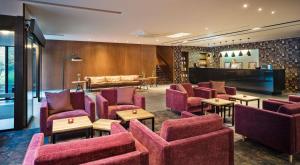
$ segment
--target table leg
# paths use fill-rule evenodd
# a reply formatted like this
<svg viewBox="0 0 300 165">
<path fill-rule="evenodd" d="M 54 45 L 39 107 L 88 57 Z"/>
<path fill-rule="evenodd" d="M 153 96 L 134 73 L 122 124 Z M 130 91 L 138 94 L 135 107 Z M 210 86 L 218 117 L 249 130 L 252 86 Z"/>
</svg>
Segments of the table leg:
<svg viewBox="0 0 300 165">
<path fill-rule="evenodd" d="M 242 100 L 240 100 L 240 104 L 242 104 Z"/>
<path fill-rule="evenodd" d="M 154 133 L 155 129 L 155 121 L 153 116 L 152 121 L 152 130 Z"/>
<path fill-rule="evenodd" d="M 219 115 L 220 108 L 221 107 L 217 106 L 215 107 L 218 114 Z M 222 117 L 222 112 L 221 115 Z"/>
<path fill-rule="evenodd" d="M 244 101 L 246 102 L 246 106 L 248 106 L 248 101 Z"/>
<path fill-rule="evenodd" d="M 90 136 L 90 129 L 87 129 L 86 132 L 86 138 L 87 140 Z"/>
<path fill-rule="evenodd" d="M 91 137 L 92 139 L 94 136 L 94 132 L 93 128 L 90 129 Z"/>
<path fill-rule="evenodd" d="M 234 114 L 235 114 L 234 110 L 235 108 L 233 103 L 232 105 L 232 126 L 234 126 Z"/>
<path fill-rule="evenodd" d="M 226 113 L 225 106 L 221 106 L 221 113 L 223 113 L 223 121 L 225 124 L 226 120 Z"/>
<path fill-rule="evenodd" d="M 231 108 L 229 106 L 229 111 L 228 114 L 230 118 L 231 115 Z"/>
<path fill-rule="evenodd" d="M 256 100 L 258 101 L 258 108 L 260 108 L 260 99 Z"/>
<path fill-rule="evenodd" d="M 51 139 L 52 143 L 55 144 L 56 142 L 56 135 L 54 134 L 52 134 Z"/>
</svg>

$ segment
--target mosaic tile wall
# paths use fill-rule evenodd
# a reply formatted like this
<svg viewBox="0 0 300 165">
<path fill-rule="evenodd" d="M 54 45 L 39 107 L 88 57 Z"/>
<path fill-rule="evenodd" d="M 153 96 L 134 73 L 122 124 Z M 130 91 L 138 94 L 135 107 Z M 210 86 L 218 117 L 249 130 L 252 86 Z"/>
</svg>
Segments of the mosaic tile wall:
<svg viewBox="0 0 300 165">
<path fill-rule="evenodd" d="M 299 91 L 300 87 L 300 38 L 293 38 L 289 39 L 285 39 L 268 41 L 258 42 L 253 43 L 232 45 L 207 48 L 199 47 L 184 47 L 180 46 L 174 48 L 174 60 L 175 65 L 174 76 L 175 83 L 180 83 L 180 69 L 176 70 L 177 61 L 180 57 L 181 52 L 187 49 L 192 50 L 201 50 L 211 52 L 213 55 L 212 66 L 218 68 L 219 66 L 219 52 L 226 50 L 243 49 L 259 49 L 260 56 L 259 58 L 260 64 L 272 64 L 274 69 L 284 68 L 286 71 L 286 83 L 285 81 L 286 88 L 286 92 L 295 92 Z"/>
</svg>

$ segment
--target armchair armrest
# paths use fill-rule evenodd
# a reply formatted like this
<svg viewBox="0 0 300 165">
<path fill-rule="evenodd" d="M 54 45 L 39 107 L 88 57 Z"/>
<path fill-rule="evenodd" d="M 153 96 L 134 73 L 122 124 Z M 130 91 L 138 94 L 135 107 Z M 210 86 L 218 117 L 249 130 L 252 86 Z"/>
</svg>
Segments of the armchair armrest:
<svg viewBox="0 0 300 165">
<path fill-rule="evenodd" d="M 181 111 L 187 111 L 188 107 L 187 102 L 187 97 L 188 99 L 187 93 L 184 93 L 176 90 L 170 89 L 166 89 L 166 106 L 172 109 L 172 110 Z"/>
<path fill-rule="evenodd" d="M 147 108 L 146 107 L 145 104 L 146 106 L 145 101 L 145 97 L 141 95 L 137 94 L 135 94 L 134 97 L 134 105 L 135 105 L 143 109 Z"/>
<path fill-rule="evenodd" d="M 267 99 L 268 100 L 263 100 L 262 105 L 263 105 L 263 109 L 267 110 L 274 111 L 276 112 L 279 108 L 281 106 L 287 104 L 291 104 L 291 102 L 283 101 L 283 100 Z"/>
<path fill-rule="evenodd" d="M 196 87 L 198 88 L 193 88 L 195 96 L 195 97 L 199 97 L 206 98 L 207 99 L 212 98 L 212 90 L 210 89 L 202 88 Z"/>
<path fill-rule="evenodd" d="M 97 94 L 96 95 L 96 108 L 98 116 L 98 118 L 106 118 L 107 120 L 108 116 L 108 101 L 99 93 Z"/>
<path fill-rule="evenodd" d="M 89 115 L 91 121 L 94 122 L 95 120 L 95 105 L 94 101 L 90 98 L 91 97 L 85 96 L 85 102 L 84 100 L 85 104 L 85 110 Z"/>
<path fill-rule="evenodd" d="M 41 103 L 40 110 L 40 132 L 47 134 L 47 121 L 49 112 L 48 111 L 48 104 L 46 99 L 43 99 Z"/>
<path fill-rule="evenodd" d="M 232 95 L 236 95 L 236 91 L 237 91 L 235 87 L 233 87 L 225 86 L 226 95 L 227 94 Z"/>
<path fill-rule="evenodd" d="M 289 95 L 288 97 L 289 101 L 294 102 L 300 102 L 300 96 L 298 95 Z"/>
<path fill-rule="evenodd" d="M 121 124 L 117 123 L 112 123 L 111 128 L 111 134 L 115 134 L 124 132 L 128 132 Z"/>
<path fill-rule="evenodd" d="M 23 161 L 23 165 L 33 165 L 34 163 L 35 158 L 38 153 L 38 151 L 39 147 L 43 145 L 44 143 L 44 134 L 42 133 L 38 133 L 34 135 L 33 136 L 29 145 L 27 149 L 26 154 Z"/>
<path fill-rule="evenodd" d="M 197 116 L 197 115 L 191 113 L 187 111 L 183 111 L 182 113 L 181 111 L 181 118 L 185 118 Z"/>
</svg>

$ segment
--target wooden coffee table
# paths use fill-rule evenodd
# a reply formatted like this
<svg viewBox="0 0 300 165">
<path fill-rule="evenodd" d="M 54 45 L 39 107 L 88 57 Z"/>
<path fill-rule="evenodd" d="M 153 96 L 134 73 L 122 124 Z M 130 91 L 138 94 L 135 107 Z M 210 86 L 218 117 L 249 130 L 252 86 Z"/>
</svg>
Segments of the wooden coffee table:
<svg viewBox="0 0 300 165">
<path fill-rule="evenodd" d="M 68 118 L 63 119 L 59 119 L 53 120 L 52 134 L 51 139 L 52 137 L 52 143 L 55 143 L 56 141 L 56 136 L 60 134 L 65 134 L 63 133 L 82 131 L 86 131 L 86 138 L 92 137 L 92 131 L 93 125 L 89 118 L 86 116 L 82 116 L 80 117 L 74 117 L 74 122 L 70 124 L 68 122 Z"/>
<path fill-rule="evenodd" d="M 126 123 L 127 123 L 132 119 L 137 119 L 141 121 L 149 119 L 151 119 L 152 123 L 152 131 L 154 131 L 154 123 L 155 125 L 154 116 L 155 118 L 154 114 L 151 113 L 143 109 L 136 109 L 137 113 L 135 114 L 134 115 L 133 110 L 117 111 L 116 113 L 119 118 Z"/>
<path fill-rule="evenodd" d="M 232 125 L 234 125 L 234 101 L 224 100 L 226 99 L 215 98 L 211 98 L 213 99 L 207 99 L 201 100 L 201 104 L 203 114 L 204 112 L 204 105 L 206 104 L 211 105 L 215 112 L 219 114 L 219 112 L 221 112 L 221 116 L 223 116 L 224 120 L 225 123 L 226 111 L 226 107 L 228 107 L 230 108 L 229 111 L 232 109 Z M 224 112 L 224 116 L 223 114 Z"/>
<path fill-rule="evenodd" d="M 258 97 L 246 95 L 239 94 L 237 95 L 233 95 L 229 96 L 230 100 L 235 100 L 233 101 L 237 100 L 241 101 L 240 102 L 241 105 L 243 101 L 245 102 L 248 107 L 248 102 L 253 101 L 257 101 L 258 104 L 257 105 L 258 109 L 260 106 L 260 98 Z"/>
<path fill-rule="evenodd" d="M 101 119 L 97 120 L 97 121 L 93 123 L 93 130 L 95 130 L 99 131 L 100 135 L 101 136 L 102 136 L 102 132 L 108 132 L 110 135 L 111 127 L 112 123 L 119 123 L 122 121 L 118 120 L 102 119 Z"/>
</svg>

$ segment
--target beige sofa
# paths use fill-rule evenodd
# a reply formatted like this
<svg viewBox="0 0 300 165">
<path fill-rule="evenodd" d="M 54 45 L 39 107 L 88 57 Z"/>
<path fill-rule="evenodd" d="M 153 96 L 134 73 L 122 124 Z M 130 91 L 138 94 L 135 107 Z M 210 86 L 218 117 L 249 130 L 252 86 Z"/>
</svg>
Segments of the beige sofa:
<svg viewBox="0 0 300 165">
<path fill-rule="evenodd" d="M 142 83 L 141 82 L 139 79 L 139 75 L 119 75 L 115 76 L 86 76 L 85 78 L 86 84 L 86 88 L 89 90 L 100 88 L 110 87 L 121 86 L 138 86 Z"/>
</svg>

